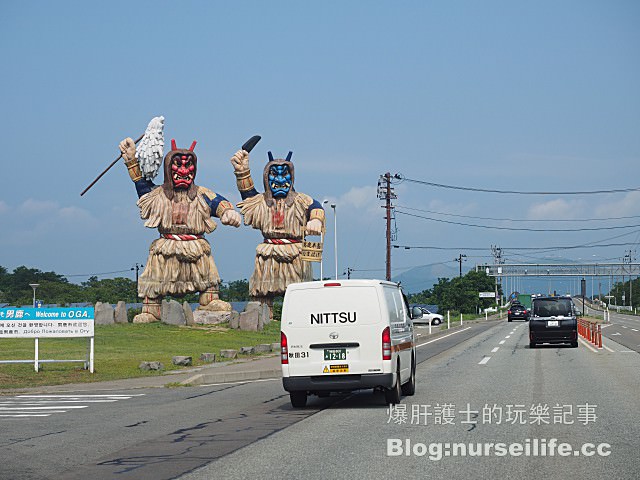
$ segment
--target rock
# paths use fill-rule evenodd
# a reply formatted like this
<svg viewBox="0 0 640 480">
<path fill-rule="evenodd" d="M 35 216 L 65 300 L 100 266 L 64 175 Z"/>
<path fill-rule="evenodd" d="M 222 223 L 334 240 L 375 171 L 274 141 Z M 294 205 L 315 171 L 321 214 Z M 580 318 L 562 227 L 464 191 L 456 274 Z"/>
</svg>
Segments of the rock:
<svg viewBox="0 0 640 480">
<path fill-rule="evenodd" d="M 236 311 L 235 310 L 231 312 L 231 316 L 229 320 L 229 327 L 233 329 L 238 329 L 239 327 L 239 318 L 240 314 Z"/>
<path fill-rule="evenodd" d="M 263 326 L 268 324 L 271 322 L 270 311 L 269 307 L 266 303 L 262 303 L 260 311 L 262 324 Z"/>
<path fill-rule="evenodd" d="M 255 348 L 254 349 L 256 353 L 265 353 L 270 352 L 272 351 L 272 347 L 271 344 L 262 344 L 255 346 Z"/>
<path fill-rule="evenodd" d="M 272 350 L 274 352 L 280 352 L 281 350 L 281 344 L 280 342 L 276 342 L 271 344 Z"/>
<path fill-rule="evenodd" d="M 127 310 L 126 303 L 123 301 L 119 301 L 115 309 L 114 319 L 115 323 L 124 324 L 128 323 Z"/>
<path fill-rule="evenodd" d="M 164 366 L 161 362 L 157 361 L 153 361 L 151 362 L 141 362 L 139 366 L 139 369 L 144 370 L 153 370 L 155 371 L 164 370 Z"/>
<path fill-rule="evenodd" d="M 185 301 L 182 306 L 183 308 L 186 324 L 186 325 L 191 326 L 195 325 L 195 321 L 193 312 L 189 303 Z"/>
<path fill-rule="evenodd" d="M 239 322 L 238 320 L 239 329 L 245 331 L 259 331 L 259 320 L 258 316 L 256 312 L 241 312 L 239 316 Z"/>
<path fill-rule="evenodd" d="M 261 307 L 261 303 L 259 302 L 251 301 L 246 304 L 244 309 L 243 312 L 259 312 Z"/>
<path fill-rule="evenodd" d="M 115 320 L 114 309 L 110 304 L 100 302 L 96 302 L 94 309 L 94 325 L 107 325 L 114 324 Z"/>
<path fill-rule="evenodd" d="M 261 306 L 260 302 L 248 302 L 243 312 L 240 313 L 238 322 L 239 330 L 254 331 L 262 330 L 262 325 L 260 321 L 261 313 Z"/>
<path fill-rule="evenodd" d="M 206 363 L 211 363 L 215 362 L 216 356 L 216 354 L 212 353 L 204 353 L 198 358 L 202 361 Z"/>
<path fill-rule="evenodd" d="M 185 313 L 181 304 L 174 300 L 167 301 L 163 300 L 162 305 L 161 321 L 164 323 L 174 325 L 186 325 Z"/>
<path fill-rule="evenodd" d="M 218 324 L 227 322 L 231 319 L 232 312 L 225 312 L 221 311 L 215 312 L 205 310 L 197 309 L 193 312 L 194 319 L 194 323 L 204 325 Z"/>
<path fill-rule="evenodd" d="M 159 321 L 156 317 L 151 314 L 147 313 L 141 313 L 136 315 L 133 319 L 133 323 L 150 323 L 157 322 Z"/>
<path fill-rule="evenodd" d="M 241 347 L 239 353 L 242 354 L 248 355 L 253 354 L 255 350 L 254 347 Z"/>
<path fill-rule="evenodd" d="M 238 351 L 237 350 L 229 349 L 224 349 L 226 350 L 221 350 L 220 353 L 221 358 L 228 358 L 233 359 L 237 358 Z"/>
<path fill-rule="evenodd" d="M 214 312 L 231 312 L 232 308 L 231 304 L 225 301 L 218 299 L 214 299 L 209 304 L 205 305 L 200 305 L 196 310 L 202 310 Z"/>
<path fill-rule="evenodd" d="M 174 365 L 181 366 L 191 366 L 192 364 L 192 357 L 190 356 L 175 356 L 172 358 L 172 362 Z"/>
</svg>

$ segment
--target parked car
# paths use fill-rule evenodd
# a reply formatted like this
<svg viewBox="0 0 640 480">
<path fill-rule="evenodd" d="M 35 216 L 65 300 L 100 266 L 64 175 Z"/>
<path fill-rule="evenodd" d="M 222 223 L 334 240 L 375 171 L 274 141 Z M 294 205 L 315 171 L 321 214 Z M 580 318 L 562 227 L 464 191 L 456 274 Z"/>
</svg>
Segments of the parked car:
<svg viewBox="0 0 640 480">
<path fill-rule="evenodd" d="M 538 344 L 547 343 L 569 343 L 573 348 L 578 348 L 577 321 L 575 307 L 570 297 L 540 297 L 533 298 L 531 314 L 529 320 L 529 326 L 530 348 L 535 348 Z"/>
<path fill-rule="evenodd" d="M 519 303 L 511 305 L 508 311 L 508 321 L 510 322 L 514 320 L 520 320 L 527 321 L 529 314 L 528 310 L 522 304 Z"/>
<path fill-rule="evenodd" d="M 430 324 L 435 326 L 443 323 L 444 318 L 441 314 L 433 313 L 424 307 L 416 306 L 412 308 L 414 312 L 413 321 L 414 324 Z M 418 309 L 422 312 L 421 315 L 416 315 L 417 309 Z"/>
</svg>

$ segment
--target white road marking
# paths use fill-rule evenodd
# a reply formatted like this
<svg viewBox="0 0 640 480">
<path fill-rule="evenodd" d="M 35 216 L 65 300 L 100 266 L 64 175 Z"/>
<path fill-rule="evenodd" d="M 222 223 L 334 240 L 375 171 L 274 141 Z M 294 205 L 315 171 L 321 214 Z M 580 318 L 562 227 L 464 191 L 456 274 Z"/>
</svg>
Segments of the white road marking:
<svg viewBox="0 0 640 480">
<path fill-rule="evenodd" d="M 216 386 L 227 385 L 246 384 L 262 382 L 266 382 L 278 380 L 281 381 L 281 378 L 272 378 L 268 379 L 265 379 L 249 380 L 233 382 L 218 383 L 210 384 L 205 384 L 197 385 L 200 387 L 205 387 Z"/>
<path fill-rule="evenodd" d="M 32 399 L 33 403 L 17 402 L 4 402 L 0 401 L 0 405 L 13 404 L 19 404 L 26 405 L 28 404 L 39 405 L 51 403 L 61 404 L 70 403 L 108 403 L 117 402 L 117 399 L 90 400 L 66 400 L 68 399 L 60 400 L 42 400 Z"/>
<path fill-rule="evenodd" d="M 623 350 L 619 351 L 619 353 L 636 353 L 635 351 L 629 350 Z"/>
<path fill-rule="evenodd" d="M 103 398 L 105 397 L 110 398 L 127 399 L 138 396 L 143 396 L 146 394 L 130 394 L 126 395 L 122 394 L 113 394 L 105 395 L 101 394 L 91 395 L 61 395 L 53 394 L 51 395 L 17 395 L 17 397 L 22 398 L 53 398 L 57 399 L 68 398 L 74 398 L 78 399 L 85 398 Z"/>
<path fill-rule="evenodd" d="M 496 348 L 492 349 L 491 353 L 494 353 L 498 351 L 499 349 L 499 347 L 494 347 Z"/>
<path fill-rule="evenodd" d="M 88 408 L 90 403 L 112 403 L 121 400 L 131 399 L 132 397 L 143 396 L 147 394 L 131 394 L 127 395 L 121 394 L 76 395 L 19 395 L 8 398 L 4 401 L 0 401 L 0 417 L 4 418 L 7 417 L 15 418 L 20 417 L 44 417 L 59 413 L 66 413 L 70 410 L 75 410 Z M 76 405 L 81 402 L 84 405 Z"/>
<path fill-rule="evenodd" d="M 590 345 L 584 340 L 581 338 L 579 338 L 579 341 L 586 347 L 590 350 L 595 353 L 598 353 L 598 350 L 594 348 Z"/>
<path fill-rule="evenodd" d="M 59 409 L 61 406 L 47 406 L 31 407 L 33 406 L 25 407 L 19 407 L 21 408 L 13 407 L 0 407 L 0 411 L 23 410 L 27 411 L 28 410 L 44 410 Z M 85 408 L 89 407 L 85 405 L 81 406 L 74 405 L 72 406 L 64 406 L 65 409 L 79 409 Z"/>
<path fill-rule="evenodd" d="M 632 328 L 632 331 L 637 332 L 638 332 L 638 329 L 636 329 Z"/>
<path fill-rule="evenodd" d="M 10 417 L 14 418 L 19 417 L 47 417 L 51 415 L 49 414 L 15 414 L 11 415 L 7 414 L 0 414 L 0 417 Z"/>
<path fill-rule="evenodd" d="M 626 328 L 625 329 L 629 327 L 622 325 L 622 328 Z"/>
<path fill-rule="evenodd" d="M 501 345 L 505 343 L 505 340 L 503 340 L 498 343 Z"/>
<path fill-rule="evenodd" d="M 611 334 L 611 336 L 621 335 L 622 334 L 618 332 L 614 332 L 616 333 Z"/>
<path fill-rule="evenodd" d="M 486 356 L 477 364 L 481 365 L 486 364 L 491 358 L 492 357 L 488 357 Z"/>
<path fill-rule="evenodd" d="M 509 335 L 504 338 L 506 339 L 510 338 L 510 335 Z"/>
<path fill-rule="evenodd" d="M 416 346 L 416 348 L 419 348 L 423 346 L 434 342 L 447 337 L 455 334 L 460 333 L 467 330 L 471 328 L 472 327 L 467 327 L 467 328 L 439 337 L 435 339 Z"/>
<path fill-rule="evenodd" d="M 610 352 L 612 353 L 616 352 L 614 350 L 603 344 L 603 348 L 604 348 Z"/>
</svg>

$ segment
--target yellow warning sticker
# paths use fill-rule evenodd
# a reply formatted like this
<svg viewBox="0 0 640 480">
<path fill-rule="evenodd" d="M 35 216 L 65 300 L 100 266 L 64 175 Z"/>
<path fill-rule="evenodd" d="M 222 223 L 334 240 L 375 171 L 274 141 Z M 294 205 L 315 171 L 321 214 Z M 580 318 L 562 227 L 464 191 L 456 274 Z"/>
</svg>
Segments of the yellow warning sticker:
<svg viewBox="0 0 640 480">
<path fill-rule="evenodd" d="M 324 373 L 329 373 L 329 368 L 328 370 L 327 366 L 325 366 L 323 372 Z"/>
<path fill-rule="evenodd" d="M 348 364 L 341 364 L 337 365 L 329 365 L 330 373 L 348 373 L 349 369 Z"/>
</svg>

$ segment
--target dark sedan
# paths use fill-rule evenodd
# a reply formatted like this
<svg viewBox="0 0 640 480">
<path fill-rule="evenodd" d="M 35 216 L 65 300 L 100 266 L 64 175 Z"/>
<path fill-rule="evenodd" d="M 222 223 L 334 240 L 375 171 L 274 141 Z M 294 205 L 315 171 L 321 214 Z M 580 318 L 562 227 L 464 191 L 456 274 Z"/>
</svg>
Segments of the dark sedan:
<svg viewBox="0 0 640 480">
<path fill-rule="evenodd" d="M 538 297 L 533 300 L 532 310 L 529 319 L 529 326 L 530 348 L 535 348 L 538 344 L 547 343 L 568 343 L 574 348 L 578 346 L 577 325 L 577 320 L 573 303 L 570 297 Z"/>
<path fill-rule="evenodd" d="M 514 320 L 520 320 L 527 321 L 529 313 L 526 308 L 521 304 L 512 304 L 508 311 L 508 321 L 510 322 Z"/>
</svg>

